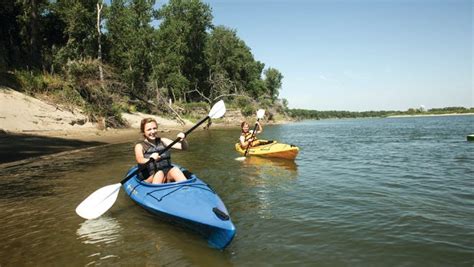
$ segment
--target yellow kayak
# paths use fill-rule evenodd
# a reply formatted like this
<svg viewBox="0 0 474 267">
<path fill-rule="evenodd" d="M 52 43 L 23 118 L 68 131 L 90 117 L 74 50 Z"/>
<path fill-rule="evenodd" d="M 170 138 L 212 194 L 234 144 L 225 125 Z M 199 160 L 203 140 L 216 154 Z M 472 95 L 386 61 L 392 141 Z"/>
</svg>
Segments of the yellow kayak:
<svg viewBox="0 0 474 267">
<path fill-rule="evenodd" d="M 288 159 L 295 159 L 299 151 L 299 148 L 293 145 L 279 143 L 275 141 L 259 140 L 263 145 L 254 146 L 249 148 L 247 155 L 267 157 L 272 157 Z M 235 143 L 235 149 L 241 154 L 245 154 L 245 149 L 242 149 L 239 143 Z"/>
</svg>

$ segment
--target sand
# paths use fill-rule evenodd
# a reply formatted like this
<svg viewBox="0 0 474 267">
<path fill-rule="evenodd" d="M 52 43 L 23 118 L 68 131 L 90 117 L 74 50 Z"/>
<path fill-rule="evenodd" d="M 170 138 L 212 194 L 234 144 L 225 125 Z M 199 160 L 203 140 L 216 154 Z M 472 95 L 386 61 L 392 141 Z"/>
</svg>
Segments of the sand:
<svg viewBox="0 0 474 267">
<path fill-rule="evenodd" d="M 0 87 L 0 167 L 5 167 L 5 162 L 10 165 L 14 162 L 28 160 L 34 158 L 70 150 L 81 149 L 93 146 L 136 141 L 140 139 L 139 126 L 141 119 L 145 117 L 154 117 L 157 121 L 161 132 L 183 131 L 191 126 L 192 122 L 186 121 L 186 125 L 182 125 L 176 121 L 143 113 L 125 113 L 121 115 L 128 123 L 131 128 L 123 129 L 109 129 L 100 130 L 99 124 L 88 121 L 86 116 L 79 110 L 71 110 L 45 102 L 6 87 Z"/>
</svg>

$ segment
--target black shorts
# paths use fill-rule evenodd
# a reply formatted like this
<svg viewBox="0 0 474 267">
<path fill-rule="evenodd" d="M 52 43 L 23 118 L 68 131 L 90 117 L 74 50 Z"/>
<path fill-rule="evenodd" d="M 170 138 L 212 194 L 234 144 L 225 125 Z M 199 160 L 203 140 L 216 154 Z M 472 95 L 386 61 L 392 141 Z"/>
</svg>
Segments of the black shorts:
<svg viewBox="0 0 474 267">
<path fill-rule="evenodd" d="M 139 177 L 141 181 L 148 179 L 151 175 L 152 176 L 159 171 L 161 171 L 164 173 L 165 181 L 168 173 L 174 166 L 170 166 L 159 168 L 156 171 L 156 173 L 154 170 L 150 170 L 147 168 L 146 168 L 139 172 Z"/>
</svg>

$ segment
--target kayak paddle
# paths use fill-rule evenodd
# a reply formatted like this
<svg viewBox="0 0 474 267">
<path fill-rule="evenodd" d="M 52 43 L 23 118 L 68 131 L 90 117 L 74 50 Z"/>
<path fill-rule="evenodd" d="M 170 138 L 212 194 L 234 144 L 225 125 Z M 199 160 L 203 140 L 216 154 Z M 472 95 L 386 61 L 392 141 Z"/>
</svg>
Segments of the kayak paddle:
<svg viewBox="0 0 474 267">
<path fill-rule="evenodd" d="M 145 164 L 130 174 L 119 183 L 105 186 L 95 191 L 79 204 L 75 210 L 78 215 L 85 219 L 94 219 L 99 217 L 107 211 L 115 202 L 117 198 L 120 187 L 137 173 L 147 167 Z M 220 100 L 212 107 L 208 115 L 183 134 L 186 136 L 192 132 L 196 128 L 207 120 L 210 119 L 214 119 L 222 117 L 226 111 L 225 105 L 223 100 Z M 164 149 L 162 153 L 163 153 L 169 149 L 181 139 L 177 138 Z"/>
<path fill-rule="evenodd" d="M 257 120 L 254 127 L 251 137 L 252 139 L 256 134 L 256 129 L 258 125 L 257 122 L 264 117 L 265 113 L 265 110 L 263 109 L 259 109 L 257 112 Z M 246 157 L 248 153 L 248 151 L 251 146 L 251 142 L 249 142 L 247 146 L 246 150 L 243 157 L 240 157 L 236 158 L 236 160 L 241 161 L 245 160 Z"/>
</svg>

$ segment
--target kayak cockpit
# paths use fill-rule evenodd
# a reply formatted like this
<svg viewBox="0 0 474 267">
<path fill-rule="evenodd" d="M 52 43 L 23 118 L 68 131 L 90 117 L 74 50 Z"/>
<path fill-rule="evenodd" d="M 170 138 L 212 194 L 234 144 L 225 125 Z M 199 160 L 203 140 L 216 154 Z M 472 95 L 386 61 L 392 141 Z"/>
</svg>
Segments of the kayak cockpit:
<svg viewBox="0 0 474 267">
<path fill-rule="evenodd" d="M 149 169 L 145 168 L 141 170 L 136 174 L 135 179 L 136 179 L 142 183 L 150 184 L 150 183 L 143 181 L 149 177 L 150 175 Z M 195 175 L 188 170 L 184 168 L 179 167 L 180 166 L 173 165 L 173 167 L 177 167 L 182 171 L 187 180 L 190 180 L 196 177 Z M 166 182 L 168 183 L 163 183 L 166 184 L 173 184 L 177 182 Z M 187 181 L 182 181 L 185 182 Z"/>
</svg>

